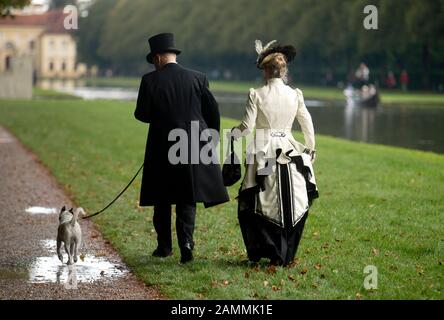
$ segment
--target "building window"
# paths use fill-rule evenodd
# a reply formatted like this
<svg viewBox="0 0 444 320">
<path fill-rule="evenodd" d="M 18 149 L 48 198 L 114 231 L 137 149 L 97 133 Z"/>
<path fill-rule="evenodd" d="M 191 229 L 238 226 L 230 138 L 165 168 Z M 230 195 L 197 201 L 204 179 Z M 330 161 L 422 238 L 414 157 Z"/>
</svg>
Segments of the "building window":
<svg viewBox="0 0 444 320">
<path fill-rule="evenodd" d="M 7 71 L 11 69 L 11 58 L 10 56 L 6 56 L 5 61 L 5 70 Z"/>
<path fill-rule="evenodd" d="M 32 40 L 29 42 L 29 46 L 30 50 L 34 50 L 35 48 L 35 42 L 36 41 Z"/>
<path fill-rule="evenodd" d="M 54 70 L 54 63 L 51 61 L 49 64 L 49 70 L 52 71 Z"/>
</svg>

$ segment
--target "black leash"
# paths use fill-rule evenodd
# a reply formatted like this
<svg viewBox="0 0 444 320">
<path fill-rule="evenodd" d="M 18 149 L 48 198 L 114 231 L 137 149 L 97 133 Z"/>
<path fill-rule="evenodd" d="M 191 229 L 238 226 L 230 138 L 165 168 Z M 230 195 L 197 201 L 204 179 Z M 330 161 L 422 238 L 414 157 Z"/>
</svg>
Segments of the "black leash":
<svg viewBox="0 0 444 320">
<path fill-rule="evenodd" d="M 142 163 L 142 164 L 138 171 L 127 185 L 111 202 L 105 207 L 99 211 L 96 212 L 88 216 L 83 217 L 82 219 L 88 219 L 99 214 L 103 212 L 107 209 L 124 193 L 133 182 L 138 175 L 142 169 L 144 165 L 144 163 Z"/>
</svg>

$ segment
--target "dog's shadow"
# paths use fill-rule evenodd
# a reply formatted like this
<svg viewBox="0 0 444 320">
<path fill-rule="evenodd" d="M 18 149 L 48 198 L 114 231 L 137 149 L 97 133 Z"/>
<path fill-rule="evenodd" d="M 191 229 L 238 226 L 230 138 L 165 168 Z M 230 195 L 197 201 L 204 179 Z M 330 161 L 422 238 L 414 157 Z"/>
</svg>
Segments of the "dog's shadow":
<svg viewBox="0 0 444 320">
<path fill-rule="evenodd" d="M 60 265 L 58 268 L 56 275 L 56 283 L 61 284 L 63 284 L 66 289 L 77 289 L 78 280 L 77 277 L 77 272 L 76 265 L 74 264 L 72 265 Z M 63 276 L 67 273 L 67 277 Z"/>
</svg>

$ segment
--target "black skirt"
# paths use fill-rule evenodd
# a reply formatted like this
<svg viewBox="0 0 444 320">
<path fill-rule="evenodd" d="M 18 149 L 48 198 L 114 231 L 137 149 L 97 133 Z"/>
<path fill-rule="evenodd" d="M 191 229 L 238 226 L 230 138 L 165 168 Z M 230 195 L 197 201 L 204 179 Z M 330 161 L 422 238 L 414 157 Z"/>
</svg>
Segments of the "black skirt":
<svg viewBox="0 0 444 320">
<path fill-rule="evenodd" d="M 272 222 L 261 215 L 255 212 L 257 198 L 256 196 L 260 189 L 260 182 L 257 187 L 244 190 L 239 194 L 238 201 L 238 218 L 243 238 L 247 251 L 248 257 L 250 261 L 257 262 L 262 258 L 269 258 L 271 263 L 284 266 L 290 264 L 294 259 L 300 242 L 304 227 L 308 214 L 308 209 L 294 226 L 292 222 L 291 201 L 291 186 L 290 179 L 288 175 L 287 165 L 277 164 L 279 167 L 281 197 L 283 212 L 283 225 L 278 225 Z M 315 185 L 309 183 L 309 172 L 303 172 L 309 168 L 302 166 L 298 166 L 298 170 L 305 177 L 309 202 L 311 204 L 314 198 L 318 197 Z"/>
</svg>

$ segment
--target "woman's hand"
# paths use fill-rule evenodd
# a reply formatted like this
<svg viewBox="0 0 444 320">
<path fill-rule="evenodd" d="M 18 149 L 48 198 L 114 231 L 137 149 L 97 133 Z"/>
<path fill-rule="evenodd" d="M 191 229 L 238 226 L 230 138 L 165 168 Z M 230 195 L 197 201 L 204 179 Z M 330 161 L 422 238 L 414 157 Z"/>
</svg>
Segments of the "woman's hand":
<svg viewBox="0 0 444 320">
<path fill-rule="evenodd" d="M 312 154 L 311 155 L 311 160 L 312 166 L 315 162 L 316 158 L 316 150 L 313 150 Z"/>
<path fill-rule="evenodd" d="M 226 135 L 227 139 L 232 139 L 237 140 L 240 136 L 241 138 L 242 133 L 241 132 L 237 127 L 233 127 L 230 132 L 229 131 Z"/>
<path fill-rule="evenodd" d="M 308 154 L 309 155 L 311 159 L 311 162 L 313 165 L 316 159 L 316 150 L 312 149 L 305 148 L 303 152 L 304 153 Z"/>
</svg>

